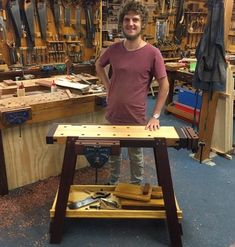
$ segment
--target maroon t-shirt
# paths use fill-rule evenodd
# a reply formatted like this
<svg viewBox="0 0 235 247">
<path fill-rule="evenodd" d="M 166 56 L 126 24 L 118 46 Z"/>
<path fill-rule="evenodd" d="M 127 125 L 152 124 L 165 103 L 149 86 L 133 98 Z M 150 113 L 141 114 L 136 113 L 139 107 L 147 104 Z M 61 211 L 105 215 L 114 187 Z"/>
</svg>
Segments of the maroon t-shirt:
<svg viewBox="0 0 235 247">
<path fill-rule="evenodd" d="M 148 43 L 143 47 L 134 51 L 127 51 L 122 42 L 111 45 L 100 58 L 100 65 L 104 67 L 109 64 L 112 66 L 112 72 L 111 83 L 108 98 L 106 114 L 106 117 L 109 122 L 113 124 L 146 124 L 147 95 L 152 78 L 160 79 L 167 76 L 163 58 L 159 50 Z"/>
</svg>

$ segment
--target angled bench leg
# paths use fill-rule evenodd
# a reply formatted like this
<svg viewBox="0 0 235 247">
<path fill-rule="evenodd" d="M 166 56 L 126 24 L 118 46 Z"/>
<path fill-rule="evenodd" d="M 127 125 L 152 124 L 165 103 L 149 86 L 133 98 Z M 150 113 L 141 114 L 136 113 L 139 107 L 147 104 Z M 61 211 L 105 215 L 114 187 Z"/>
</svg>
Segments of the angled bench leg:
<svg viewBox="0 0 235 247">
<path fill-rule="evenodd" d="M 166 215 L 168 227 L 171 243 L 172 246 L 177 247 L 181 247 L 182 245 L 181 235 L 182 231 L 180 223 L 178 221 L 177 212 L 174 193 L 172 180 L 171 175 L 170 166 L 168 156 L 166 140 L 165 138 L 157 138 L 155 142 L 154 149 L 153 147 L 154 151 L 155 160 L 156 164 L 157 176 L 159 180 L 159 184 L 162 188 L 164 203 L 165 205 Z"/>
<path fill-rule="evenodd" d="M 63 229 L 64 219 L 65 219 L 67 203 L 70 189 L 70 186 L 73 182 L 74 173 L 76 164 L 76 159 L 77 157 L 75 149 L 75 138 L 69 137 L 67 139 L 64 156 L 60 181 L 59 187 L 57 195 L 57 200 L 55 210 L 55 214 L 50 226 L 50 243 L 54 244 L 59 243 L 60 243 L 62 239 Z"/>
</svg>

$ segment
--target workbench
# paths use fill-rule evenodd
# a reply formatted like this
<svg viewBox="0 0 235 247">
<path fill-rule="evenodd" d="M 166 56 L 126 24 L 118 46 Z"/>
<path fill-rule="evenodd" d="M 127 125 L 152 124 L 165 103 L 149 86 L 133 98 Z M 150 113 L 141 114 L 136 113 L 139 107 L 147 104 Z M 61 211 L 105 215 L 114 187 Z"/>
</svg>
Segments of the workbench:
<svg viewBox="0 0 235 247">
<path fill-rule="evenodd" d="M 58 192 L 51 211 L 52 218 L 50 228 L 50 243 L 60 243 L 62 239 L 63 227 L 65 217 L 92 218 L 139 218 L 166 219 L 169 231 L 170 238 L 172 246 L 178 247 L 182 246 L 181 236 L 182 232 L 181 225 L 178 219 L 182 218 L 182 213 L 177 205 L 174 194 L 169 161 L 166 147 L 185 148 L 195 151 L 197 150 L 198 138 L 196 134 L 190 127 L 178 128 L 170 126 L 163 126 L 158 130 L 155 131 L 145 130 L 145 126 L 103 125 L 90 125 L 68 124 L 54 124 L 51 128 L 46 137 L 48 144 L 66 144 Z M 72 186 L 75 169 L 77 155 L 84 154 L 85 147 L 94 147 L 99 148 L 106 147 L 111 148 L 111 154 L 115 154 L 120 147 L 144 147 L 153 148 L 157 175 L 159 186 L 161 187 L 162 199 L 160 210 L 129 210 L 125 209 L 115 210 L 94 210 L 84 209 L 70 210 L 67 206 L 69 194 L 79 194 L 84 193 L 84 190 L 95 191 L 99 190 L 112 192 L 115 189 L 114 186 L 104 186 L 100 185 L 94 186 Z"/>
<path fill-rule="evenodd" d="M 226 156 L 233 150 L 233 104 L 235 96 L 234 89 L 234 78 L 233 78 L 235 69 L 233 65 L 228 65 L 226 78 L 227 76 L 225 91 L 223 92 L 215 92 L 210 100 L 207 92 L 203 92 L 203 101 L 202 106 L 200 112 L 199 133 L 199 137 L 200 141 L 205 142 L 205 146 L 203 150 L 201 156 L 201 149 L 195 156 L 196 159 L 201 161 L 209 159 L 211 149 L 227 157 L 231 158 L 230 156 Z M 194 121 L 194 117 L 193 115 L 175 107 L 173 99 L 174 94 L 175 82 L 178 80 L 186 83 L 191 85 L 193 77 L 193 73 L 187 71 L 183 69 L 176 69 L 170 66 L 166 67 L 170 86 L 168 98 L 166 102 L 166 113 L 172 113 L 190 121 Z M 204 127 L 206 122 L 207 128 Z"/>
<path fill-rule="evenodd" d="M 177 70 L 166 67 L 167 68 L 167 72 L 169 83 L 169 92 L 168 97 L 166 101 L 166 106 L 165 113 L 172 113 L 182 117 L 191 121 L 193 121 L 193 117 L 192 114 L 190 114 L 182 110 L 178 109 L 175 107 L 173 99 L 175 87 L 175 83 L 177 80 L 180 81 L 184 82 L 190 85 L 192 84 L 193 73 L 190 72 L 186 70 L 178 69 Z"/>
<path fill-rule="evenodd" d="M 26 92 L 26 96 L 20 97 L 16 97 L 16 85 L 8 86 L 0 82 L 0 86 L 3 95 L 0 100 L 0 195 L 7 194 L 9 189 L 13 189 L 59 174 L 61 170 L 61 164 L 63 156 L 64 145 L 47 146 L 45 142 L 44 137 L 48 130 L 48 126 L 54 122 L 58 122 L 102 123 L 104 120 L 104 108 L 96 104 L 98 99 L 104 96 L 104 93 L 90 93 L 82 94 L 77 90 L 69 90 L 65 88 L 58 88 L 57 92 L 51 93 L 49 88 L 38 84 L 52 81 L 53 77 L 46 80 L 42 79 L 28 80 L 23 81 Z M 85 158 L 80 157 L 80 167 L 88 165 Z"/>
</svg>

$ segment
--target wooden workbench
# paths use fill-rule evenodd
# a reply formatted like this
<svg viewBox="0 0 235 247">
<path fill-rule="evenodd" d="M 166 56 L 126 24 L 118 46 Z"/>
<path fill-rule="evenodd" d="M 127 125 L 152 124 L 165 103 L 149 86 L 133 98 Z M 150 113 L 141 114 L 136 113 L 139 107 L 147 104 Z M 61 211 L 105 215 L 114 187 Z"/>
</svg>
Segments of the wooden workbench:
<svg viewBox="0 0 235 247">
<path fill-rule="evenodd" d="M 63 88 L 54 93 L 50 93 L 50 88 L 43 87 L 37 84 L 39 80 L 32 80 L 24 81 L 26 92 L 26 96 L 20 97 L 13 97 L 16 91 L 16 86 L 2 86 L 3 94 L 0 100 L 0 195 L 8 194 L 8 189 L 13 189 L 28 184 L 59 174 L 61 170 L 61 166 L 63 155 L 64 146 L 58 145 L 51 146 L 46 145 L 44 138 L 48 130 L 48 126 L 54 122 L 66 122 L 70 123 L 74 122 L 85 123 L 103 123 L 103 108 L 96 105 L 97 98 L 105 93 L 86 94 L 86 95 L 70 93 Z M 24 111 L 28 111 L 28 118 L 21 124 L 12 125 L 7 123 L 5 114 L 11 112 Z M 88 165 L 84 157 L 80 157 L 80 167 Z"/>
<path fill-rule="evenodd" d="M 175 87 L 175 83 L 178 79 L 178 81 L 186 82 L 186 83 L 191 85 L 192 83 L 193 73 L 183 70 L 173 70 L 168 68 L 167 71 L 168 78 L 169 82 L 169 92 L 168 97 L 166 103 L 166 108 L 165 112 L 168 113 L 172 113 L 182 117 L 191 121 L 193 121 L 193 116 L 190 114 L 182 110 L 176 108 L 173 101 L 174 91 Z"/>
<path fill-rule="evenodd" d="M 66 71 L 57 70 L 55 69 L 51 71 L 42 70 L 39 66 L 38 68 L 24 68 L 23 72 L 22 69 L 14 70 L 10 70 L 2 72 L 0 72 L 0 81 L 2 81 L 6 79 L 10 79 L 15 80 L 15 77 L 22 77 L 24 73 L 25 74 L 31 74 L 35 76 L 37 78 L 47 78 L 56 75 L 64 74 L 65 72 Z M 88 73 L 94 75 L 95 75 L 95 68 L 94 64 L 80 64 L 76 65 L 75 63 L 74 68 L 74 73 Z"/>
<path fill-rule="evenodd" d="M 146 130 L 144 126 L 91 125 L 67 124 L 61 124 L 57 125 L 53 125 L 47 135 L 46 139 L 48 144 L 62 144 L 66 143 L 62 169 L 60 179 L 60 183 L 56 199 L 53 205 L 51 212 L 52 219 L 50 227 L 50 243 L 57 244 L 61 242 L 63 233 L 63 224 L 66 217 L 117 218 L 148 218 L 161 219 L 166 218 L 172 247 L 178 247 L 182 246 L 181 236 L 182 232 L 181 225 L 179 221 L 181 216 L 180 211 L 176 204 L 174 193 L 168 156 L 167 147 L 186 148 L 196 151 L 198 141 L 198 137 L 194 131 L 189 127 L 183 128 L 177 128 L 170 126 L 162 126 L 159 130 L 153 131 Z M 92 146 L 99 148 L 105 146 L 111 148 L 114 152 L 121 147 L 144 147 L 153 148 L 158 182 L 162 189 L 163 206 L 164 210 L 159 211 L 155 210 L 119 210 L 119 212 L 104 210 L 99 212 L 79 210 L 73 212 L 69 212 L 67 205 L 70 192 L 76 188 L 72 187 L 77 155 L 84 154 L 84 148 Z M 107 187 L 101 187 L 105 190 L 115 188 Z M 102 188 L 92 187 L 97 191 Z M 85 187 L 90 191 L 91 187 Z"/>
<path fill-rule="evenodd" d="M 205 92 L 203 92 L 203 100 L 200 116 L 201 126 L 199 122 L 199 140 L 205 142 L 205 146 L 201 156 L 201 150 L 198 151 L 195 158 L 202 161 L 209 159 L 211 149 L 221 154 L 225 155 L 233 150 L 233 103 L 235 98 L 234 87 L 234 81 L 233 77 L 235 69 L 233 65 L 228 65 L 227 72 L 226 87 L 224 92 L 216 92 L 213 97 L 212 100 L 208 100 L 209 95 Z M 191 121 L 193 121 L 194 116 L 182 110 L 176 108 L 173 99 L 175 83 L 176 80 L 182 81 L 191 84 L 193 77 L 193 73 L 184 70 L 176 69 L 169 67 L 168 66 L 167 71 L 170 86 L 168 98 L 166 102 L 166 113 L 172 113 L 182 117 Z M 207 128 L 205 128 L 205 122 L 207 119 Z M 208 120 L 208 116 L 210 115 L 210 120 Z"/>
</svg>

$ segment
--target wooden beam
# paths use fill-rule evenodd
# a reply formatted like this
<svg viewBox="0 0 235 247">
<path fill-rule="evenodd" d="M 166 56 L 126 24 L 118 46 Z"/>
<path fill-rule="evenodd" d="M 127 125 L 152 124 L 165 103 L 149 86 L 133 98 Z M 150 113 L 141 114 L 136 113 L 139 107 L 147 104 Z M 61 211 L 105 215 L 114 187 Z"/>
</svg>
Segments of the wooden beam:
<svg viewBox="0 0 235 247">
<path fill-rule="evenodd" d="M 198 151 L 195 155 L 194 158 L 198 160 L 203 161 L 210 158 L 209 157 L 211 148 L 212 137 L 214 128 L 216 111 L 219 94 L 218 92 L 214 92 L 211 99 L 208 93 L 209 92 L 203 92 L 202 101 L 201 113 L 199 123 L 199 142 L 203 142 L 206 144 L 205 145 L 202 150 L 200 147 Z"/>
<path fill-rule="evenodd" d="M 233 95 L 235 91 L 234 89 L 233 66 L 229 65 L 227 68 L 227 75 L 225 92 L 220 92 L 217 106 L 215 123 L 213 135 L 211 148 L 215 151 L 224 154 L 231 152 L 233 149 L 233 113 L 234 95 Z"/>
</svg>

